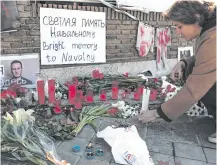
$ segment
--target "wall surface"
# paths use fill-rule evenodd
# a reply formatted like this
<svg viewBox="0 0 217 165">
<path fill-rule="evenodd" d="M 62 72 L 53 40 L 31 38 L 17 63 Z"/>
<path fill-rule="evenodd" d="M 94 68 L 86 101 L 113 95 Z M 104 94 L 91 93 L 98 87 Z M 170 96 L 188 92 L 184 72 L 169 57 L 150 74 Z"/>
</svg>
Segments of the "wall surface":
<svg viewBox="0 0 217 165">
<path fill-rule="evenodd" d="M 156 53 L 150 53 L 144 57 L 140 57 L 135 47 L 136 41 L 137 31 L 138 25 L 138 21 L 133 20 L 127 16 L 123 14 L 118 13 L 111 9 L 107 7 L 89 6 L 79 6 L 74 3 L 65 5 L 63 4 L 44 4 L 36 3 L 28 1 L 17 1 L 18 10 L 19 10 L 20 19 L 17 30 L 16 32 L 2 33 L 1 38 L 1 55 L 7 56 L 9 54 L 19 54 L 21 55 L 27 53 L 40 53 L 40 15 L 39 11 L 40 7 L 61 8 L 71 10 L 82 10 L 100 12 L 106 12 L 106 52 L 107 64 L 103 64 L 99 65 L 95 64 L 70 65 L 54 66 L 41 66 L 41 72 L 46 75 L 50 74 L 51 72 L 50 68 L 57 68 L 52 70 L 52 72 L 56 70 L 68 71 L 69 73 L 72 68 L 80 68 L 80 69 L 88 67 L 106 67 L 117 63 L 120 67 L 127 66 L 127 68 L 137 68 L 139 62 L 145 61 L 142 64 L 146 65 L 146 61 L 152 61 L 153 65 L 150 66 L 153 71 L 156 66 L 154 61 L 156 58 Z M 131 14 L 135 16 L 144 22 L 157 27 L 161 27 L 170 26 L 173 24 L 164 20 L 161 13 L 156 13 L 152 12 L 148 14 L 140 12 L 132 11 L 127 11 Z M 171 27 L 172 33 L 172 43 L 171 47 L 168 47 L 168 58 L 176 62 L 177 55 L 177 51 L 179 46 L 193 46 L 194 43 L 191 41 L 187 42 L 182 38 L 175 34 L 175 29 Z M 127 65 L 131 64 L 130 67 Z"/>
</svg>

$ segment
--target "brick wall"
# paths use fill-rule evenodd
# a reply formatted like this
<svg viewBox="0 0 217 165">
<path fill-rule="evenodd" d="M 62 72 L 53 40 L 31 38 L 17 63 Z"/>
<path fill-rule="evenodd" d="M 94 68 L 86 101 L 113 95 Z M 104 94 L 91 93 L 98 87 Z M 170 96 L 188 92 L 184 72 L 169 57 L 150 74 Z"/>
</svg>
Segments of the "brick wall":
<svg viewBox="0 0 217 165">
<path fill-rule="evenodd" d="M 39 24 L 40 20 L 39 15 L 40 17 L 39 8 L 42 7 L 57 8 L 61 8 L 71 10 L 83 10 L 101 12 L 106 12 L 106 18 L 107 16 L 106 25 L 106 46 L 107 62 L 110 63 L 121 62 L 138 61 L 155 60 L 155 53 L 150 53 L 145 57 L 139 57 L 138 52 L 135 48 L 137 31 L 138 21 L 135 21 L 123 14 L 118 13 L 109 8 L 105 7 L 87 6 L 68 5 L 46 4 L 35 3 L 28 1 L 18 1 L 17 4 L 20 16 L 20 25 L 17 32 L 6 33 L 2 33 L 1 40 L 1 54 L 7 55 L 8 54 L 36 53 L 40 53 L 40 26 Z M 156 27 L 160 27 L 169 26 L 173 23 L 165 21 L 161 14 L 152 12 L 148 14 L 134 11 L 127 11 L 131 14 L 142 20 L 147 23 Z M 177 58 L 177 54 L 178 46 L 192 46 L 194 43 L 191 41 L 187 42 L 179 36 L 175 35 L 175 29 L 171 27 L 172 33 L 172 46 L 168 48 L 168 58 Z"/>
</svg>

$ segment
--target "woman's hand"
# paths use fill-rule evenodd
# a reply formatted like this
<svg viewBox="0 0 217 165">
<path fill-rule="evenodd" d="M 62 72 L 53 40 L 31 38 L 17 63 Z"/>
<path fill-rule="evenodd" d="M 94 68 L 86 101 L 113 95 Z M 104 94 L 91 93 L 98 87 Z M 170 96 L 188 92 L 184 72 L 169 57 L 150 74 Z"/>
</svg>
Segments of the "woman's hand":
<svg viewBox="0 0 217 165">
<path fill-rule="evenodd" d="M 158 118 L 159 118 L 159 116 L 157 112 L 157 110 L 147 110 L 149 111 L 145 111 L 138 115 L 138 120 L 142 122 L 143 123 L 153 122 L 154 121 Z"/>
<path fill-rule="evenodd" d="M 177 63 L 173 68 L 170 75 L 173 81 L 176 81 L 182 78 L 183 76 L 183 72 L 182 72 L 185 68 L 185 63 L 182 61 L 181 61 Z"/>
</svg>

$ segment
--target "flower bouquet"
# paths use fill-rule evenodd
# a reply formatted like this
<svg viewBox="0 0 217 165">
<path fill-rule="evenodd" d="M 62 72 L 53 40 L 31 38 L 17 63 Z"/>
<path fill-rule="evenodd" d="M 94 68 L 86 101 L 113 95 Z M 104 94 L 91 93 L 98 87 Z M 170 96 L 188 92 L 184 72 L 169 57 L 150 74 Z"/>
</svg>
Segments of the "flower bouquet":
<svg viewBox="0 0 217 165">
<path fill-rule="evenodd" d="M 23 161 L 31 162 L 31 164 L 46 165 L 50 164 L 63 165 L 70 165 L 65 161 L 59 161 L 60 159 L 57 154 L 54 143 L 47 135 L 37 129 L 34 124 L 35 118 L 31 114 L 35 111 L 31 110 L 26 111 L 23 109 L 19 109 L 13 112 L 13 116 L 8 113 L 2 118 L 1 123 L 1 155 L 3 158 L 16 161 L 16 160 Z"/>
</svg>

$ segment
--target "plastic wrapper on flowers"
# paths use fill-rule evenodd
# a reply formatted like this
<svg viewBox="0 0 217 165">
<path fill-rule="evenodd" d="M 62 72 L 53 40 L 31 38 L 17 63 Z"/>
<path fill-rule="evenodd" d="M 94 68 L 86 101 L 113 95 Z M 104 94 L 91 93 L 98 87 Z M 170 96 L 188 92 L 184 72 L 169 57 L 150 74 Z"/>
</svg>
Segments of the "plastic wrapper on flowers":
<svg viewBox="0 0 217 165">
<path fill-rule="evenodd" d="M 1 155 L 3 159 L 8 159 L 12 161 L 21 161 L 28 162 L 32 164 L 45 165 L 53 164 L 60 165 L 70 165 L 65 161 L 61 161 L 56 151 L 54 143 L 52 139 L 42 132 L 38 130 L 38 129 L 34 124 L 35 118 L 31 114 L 35 111 L 31 110 L 26 111 L 23 109 L 19 109 L 14 111 L 12 116 L 8 112 L 1 120 Z"/>
</svg>

